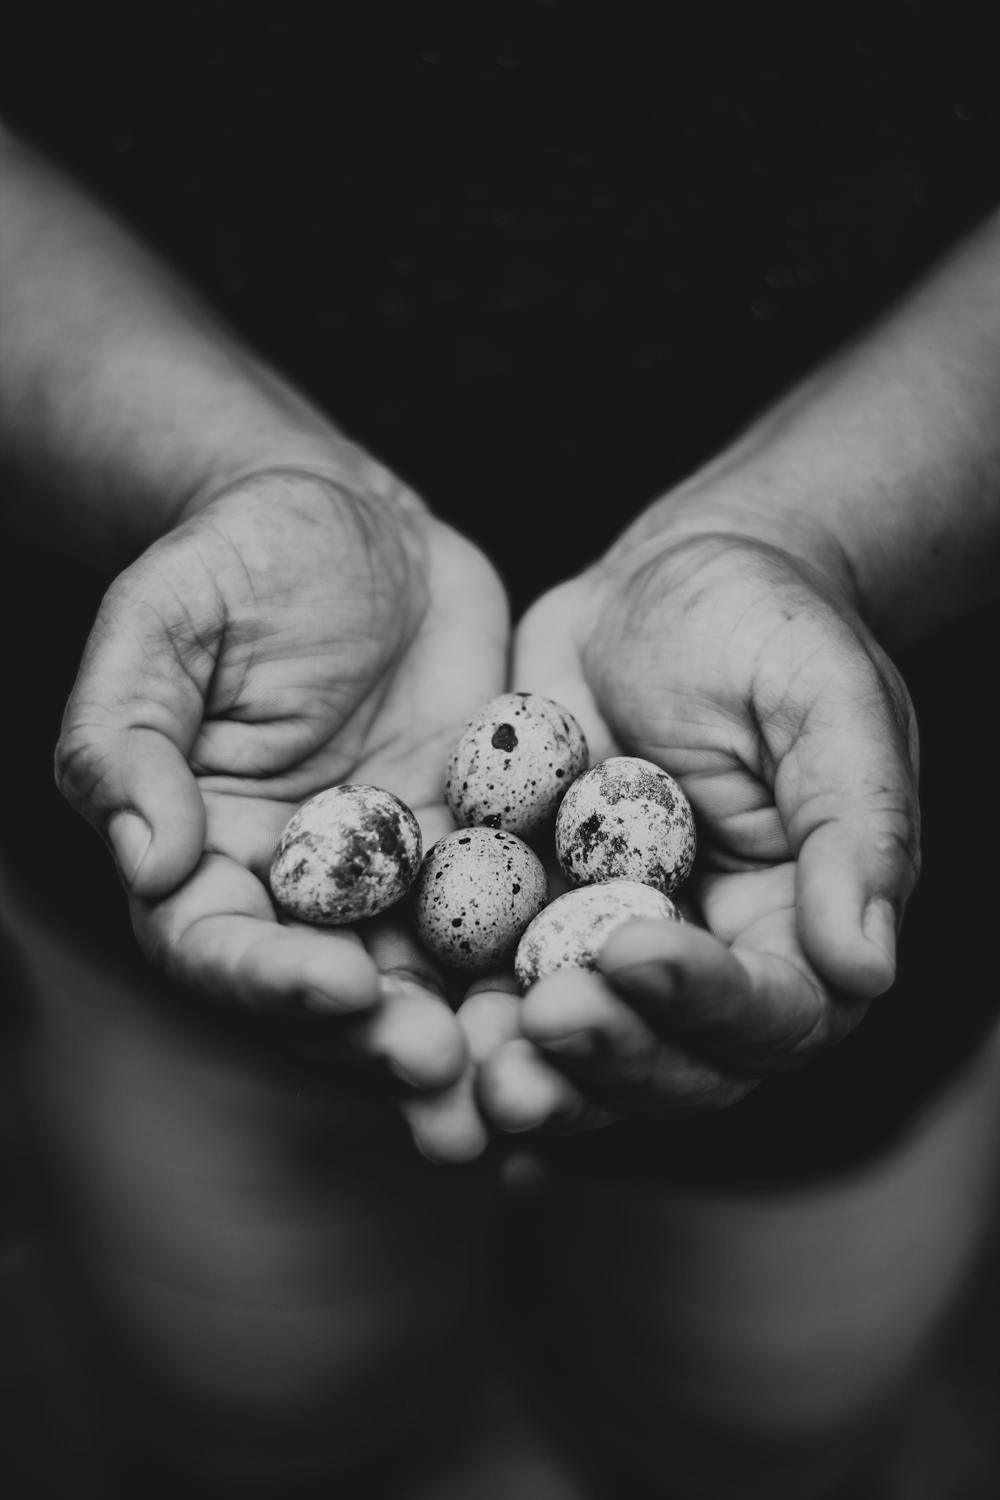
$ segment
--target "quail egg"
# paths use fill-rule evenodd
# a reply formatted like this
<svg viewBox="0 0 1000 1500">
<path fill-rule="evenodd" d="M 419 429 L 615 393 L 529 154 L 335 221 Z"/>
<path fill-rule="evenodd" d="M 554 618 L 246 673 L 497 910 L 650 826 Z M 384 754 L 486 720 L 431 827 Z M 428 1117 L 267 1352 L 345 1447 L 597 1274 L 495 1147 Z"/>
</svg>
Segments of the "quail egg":
<svg viewBox="0 0 1000 1500">
<path fill-rule="evenodd" d="M 405 896 L 418 872 L 422 855 L 422 838 L 419 824 L 412 810 L 393 793 L 373 785 L 359 783 L 333 786 L 308 799 L 292 814 L 281 835 L 268 875 L 272 895 L 282 911 L 300 921 L 327 926 L 347 924 L 375 916 Z"/>
<path fill-rule="evenodd" d="M 696 829 L 691 805 L 677 781 L 653 762 L 633 756 L 614 756 L 601 761 L 577 778 L 560 804 L 555 825 L 555 853 L 560 870 L 572 886 L 622 878 L 641 882 L 671 895 L 691 872 L 696 850 Z"/>
<path fill-rule="evenodd" d="M 550 825 L 567 787 L 588 765 L 588 749 L 584 732 L 574 716 L 554 700 L 538 694 L 512 691 L 490 699 L 467 725 L 453 749 L 446 770 L 445 795 L 449 808 L 459 825 L 501 828 L 529 841 Z"/>
<path fill-rule="evenodd" d="M 439 838 L 427 852 L 413 886 L 411 904 L 414 930 L 427 951 L 446 966 L 468 970 L 484 970 L 500 964 L 516 944 L 526 926 L 543 907 L 548 895 L 547 877 L 540 859 L 524 841 L 504 830 L 478 826 L 457 829 Z"/>
</svg>

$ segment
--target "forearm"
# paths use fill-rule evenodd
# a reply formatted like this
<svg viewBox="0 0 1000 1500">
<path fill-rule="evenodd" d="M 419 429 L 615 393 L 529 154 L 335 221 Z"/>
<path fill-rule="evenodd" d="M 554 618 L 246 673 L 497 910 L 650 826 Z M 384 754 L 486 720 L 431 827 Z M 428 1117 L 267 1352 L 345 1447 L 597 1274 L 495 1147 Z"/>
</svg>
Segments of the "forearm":
<svg viewBox="0 0 1000 1500">
<path fill-rule="evenodd" d="M 865 617 L 887 643 L 903 645 L 948 618 L 988 600 L 1000 581 L 1000 217 L 991 218 L 871 330 L 835 356 L 755 422 L 723 454 L 646 512 L 631 533 L 630 543 L 663 530 L 716 528 L 752 535 L 799 552 L 847 581 Z"/>
<path fill-rule="evenodd" d="M 339 440 L 330 423 L 301 395 L 228 332 L 192 292 L 115 219 L 24 144 L 0 134 L 0 456 L 8 521 L 117 553 L 139 548 L 168 528 L 177 512 L 204 487 L 255 466 L 333 463 Z"/>
</svg>

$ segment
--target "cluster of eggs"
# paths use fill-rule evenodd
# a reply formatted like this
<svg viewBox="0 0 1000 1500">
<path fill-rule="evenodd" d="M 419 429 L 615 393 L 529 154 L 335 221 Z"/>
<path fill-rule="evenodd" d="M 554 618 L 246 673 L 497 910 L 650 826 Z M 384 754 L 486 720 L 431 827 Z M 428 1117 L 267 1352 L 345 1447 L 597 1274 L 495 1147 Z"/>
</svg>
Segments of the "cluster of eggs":
<svg viewBox="0 0 1000 1500">
<path fill-rule="evenodd" d="M 552 970 L 569 966 L 594 968 L 600 947 L 613 928 L 634 916 L 681 920 L 674 895 L 690 873 L 697 845 L 692 808 L 678 782 L 654 763 L 635 756 L 612 756 L 590 766 L 586 737 L 574 715 L 552 699 L 534 693 L 505 693 L 489 701 L 466 725 L 448 760 L 444 795 L 457 827 L 423 851 L 420 827 L 412 810 L 391 792 L 366 784 L 342 784 L 318 793 L 298 808 L 284 829 L 270 869 L 270 888 L 278 907 L 295 919 L 321 925 L 354 924 L 402 902 L 417 940 L 434 959 L 452 969 L 483 973 L 512 961 L 522 990 Z M 553 899 L 543 857 L 552 856 L 568 888 Z"/>
</svg>

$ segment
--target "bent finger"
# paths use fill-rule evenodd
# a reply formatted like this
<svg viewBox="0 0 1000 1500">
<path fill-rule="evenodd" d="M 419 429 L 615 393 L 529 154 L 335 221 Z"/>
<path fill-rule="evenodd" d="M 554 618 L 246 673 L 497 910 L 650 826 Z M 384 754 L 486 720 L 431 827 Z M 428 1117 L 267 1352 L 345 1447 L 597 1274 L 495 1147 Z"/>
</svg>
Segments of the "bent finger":
<svg viewBox="0 0 1000 1500">
<path fill-rule="evenodd" d="M 109 843 L 127 888 L 147 901 L 169 893 L 193 870 L 203 849 L 205 815 L 200 795 L 186 759 L 203 714 L 203 691 L 211 677 L 212 657 L 177 604 L 178 619 L 156 605 L 154 588 L 144 584 L 150 569 L 138 565 L 108 590 L 86 646 L 77 677 L 63 714 L 54 767 L 57 786 L 70 803 Z"/>
<path fill-rule="evenodd" d="M 797 862 L 796 896 L 801 944 L 812 965 L 836 988 L 872 999 L 890 987 L 895 975 L 897 926 L 918 878 L 920 861 L 920 815 L 918 798 L 916 730 L 904 691 L 891 692 L 895 676 L 888 663 L 881 677 L 872 661 L 854 656 L 826 678 L 800 728 L 777 763 L 775 795 Z"/>
<path fill-rule="evenodd" d="M 373 1007 L 379 999 L 380 985 L 378 970 L 353 933 L 277 922 L 266 890 L 247 869 L 220 855 L 208 855 L 178 891 L 158 902 L 132 901 L 133 924 L 140 946 L 151 961 L 184 984 L 215 1000 L 269 1012 L 299 1008 L 326 1015 L 349 1015 Z"/>
<path fill-rule="evenodd" d="M 763 913 L 736 938 L 732 948 L 695 924 L 635 921 L 611 934 L 600 955 L 601 971 L 609 984 L 632 1004 L 657 1034 L 728 1072 L 748 1079 L 786 1070 L 824 1046 L 844 1038 L 862 1017 L 868 1002 L 829 992 L 810 969 L 799 947 L 795 908 L 791 905 Z M 718 885 L 754 878 L 741 875 L 721 878 Z"/>
<path fill-rule="evenodd" d="M 477 1094 L 484 1113 L 496 1128 L 505 1133 L 522 1133 L 547 1130 L 566 1132 L 598 1128 L 611 1122 L 616 1116 L 587 1097 L 566 1075 L 555 1067 L 526 1038 L 515 1038 L 499 1046 L 479 1072 Z"/>
<path fill-rule="evenodd" d="M 693 1109 L 726 1107 L 742 1098 L 756 1086 L 757 1078 L 736 1077 L 680 1046 L 675 1039 L 660 1034 L 597 974 L 566 969 L 556 972 L 537 983 L 526 995 L 521 1028 L 550 1061 L 564 1070 L 589 1095 L 616 1109 L 657 1117 Z"/>
</svg>

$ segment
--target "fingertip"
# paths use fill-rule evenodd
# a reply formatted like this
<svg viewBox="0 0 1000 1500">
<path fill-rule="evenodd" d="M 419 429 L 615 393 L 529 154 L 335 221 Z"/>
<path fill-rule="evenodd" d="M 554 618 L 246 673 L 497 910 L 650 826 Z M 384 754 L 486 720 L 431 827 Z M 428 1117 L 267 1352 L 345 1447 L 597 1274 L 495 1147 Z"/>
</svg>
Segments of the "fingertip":
<svg viewBox="0 0 1000 1500">
<path fill-rule="evenodd" d="M 120 783 L 117 804 L 103 819 L 104 831 L 123 881 L 132 895 L 144 900 L 157 900 L 169 894 L 192 872 L 204 852 L 207 820 L 204 803 L 195 779 L 179 749 L 161 736 L 146 736 L 141 744 L 132 742 L 128 754 L 122 753 Z"/>
<path fill-rule="evenodd" d="M 504 1043 L 519 1034 L 521 1007 L 519 997 L 507 991 L 481 991 L 467 995 L 456 1014 L 458 1021 L 464 1032 L 473 1065 L 480 1066 Z"/>
<path fill-rule="evenodd" d="M 368 953 L 345 933 L 308 927 L 304 924 L 267 923 L 261 924 L 263 936 L 248 944 L 241 956 L 238 974 L 244 990 L 268 1010 L 299 1006 L 317 1016 L 349 1018 L 357 1014 L 361 1019 L 378 1005 L 380 976 Z"/>
<path fill-rule="evenodd" d="M 610 933 L 599 954 L 599 970 L 609 983 L 618 984 L 633 972 L 658 971 L 666 983 L 693 962 L 703 965 L 713 962 L 729 967 L 732 962 L 728 948 L 704 928 L 690 921 L 637 918 L 621 925 Z"/>
<path fill-rule="evenodd" d="M 502 1046 L 479 1072 L 478 1097 L 483 1110 L 494 1125 L 505 1133 L 516 1134 L 540 1128 L 556 1116 L 569 1111 L 579 1100 L 578 1092 L 566 1078 L 555 1070 L 528 1040 L 517 1038 Z"/>
<path fill-rule="evenodd" d="M 521 1007 L 521 1031 L 529 1041 L 542 1046 L 601 1024 L 606 1017 L 608 998 L 605 985 L 600 977 L 588 970 L 566 968 L 555 972 L 541 979 L 526 992 Z"/>
<path fill-rule="evenodd" d="M 458 1082 L 470 1059 L 465 1036 L 454 1015 L 443 1001 L 416 986 L 399 983 L 394 994 L 383 983 L 382 1001 L 365 1024 L 367 1048 L 382 1058 L 392 1073 L 407 1086 L 423 1092 L 445 1089 Z"/>
<path fill-rule="evenodd" d="M 323 966 L 324 971 L 319 977 L 303 979 L 296 991 L 297 997 L 304 1009 L 313 1014 L 330 1017 L 361 1016 L 375 1009 L 379 1001 L 378 975 L 363 953 L 353 955 L 345 948 L 339 956 L 334 985 L 328 963 Z"/>
<path fill-rule="evenodd" d="M 821 872 L 808 863 L 802 872 L 798 906 L 798 923 L 804 952 L 820 974 L 836 988 L 862 998 L 874 998 L 888 990 L 895 981 L 898 917 L 895 902 L 882 892 L 871 896 L 862 886 L 854 869 L 832 866 Z"/>
<path fill-rule="evenodd" d="M 490 1144 L 490 1135 L 476 1105 L 470 1083 L 465 1077 L 450 1088 L 439 1093 L 416 1095 L 402 1101 L 400 1107 L 409 1127 L 416 1148 L 425 1159 L 435 1165 L 461 1165 L 473 1162 L 482 1156 Z"/>
<path fill-rule="evenodd" d="M 862 921 L 862 930 L 872 956 L 872 982 L 881 985 L 871 993 L 881 993 L 890 987 L 895 978 L 896 966 L 898 920 L 894 904 L 882 897 L 873 897 L 867 904 Z"/>
<path fill-rule="evenodd" d="M 108 822 L 107 835 L 120 874 L 125 884 L 133 887 L 153 838 L 152 830 L 146 820 L 137 813 L 123 809 L 112 815 Z"/>
</svg>

